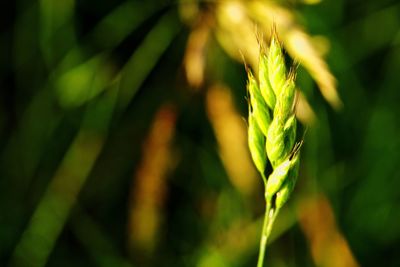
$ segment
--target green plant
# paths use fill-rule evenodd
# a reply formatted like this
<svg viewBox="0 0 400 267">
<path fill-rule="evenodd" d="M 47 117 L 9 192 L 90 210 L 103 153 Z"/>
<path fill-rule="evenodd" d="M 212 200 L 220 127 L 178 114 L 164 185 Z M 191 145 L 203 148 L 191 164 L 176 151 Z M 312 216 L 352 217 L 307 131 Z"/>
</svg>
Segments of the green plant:
<svg viewBox="0 0 400 267">
<path fill-rule="evenodd" d="M 301 142 L 296 143 L 296 119 L 294 110 L 295 104 L 295 71 L 293 67 L 287 74 L 281 46 L 275 32 L 271 39 L 268 53 L 261 49 L 257 81 L 250 70 L 248 70 L 248 82 L 247 86 L 249 94 L 248 141 L 250 152 L 256 167 L 264 180 L 266 208 L 263 226 L 258 263 L 258 267 L 263 265 L 266 244 L 276 217 L 282 207 L 287 201 L 293 189 L 297 179 L 299 166 L 299 150 L 301 146 Z M 267 179 L 266 173 L 272 169 Z"/>
</svg>

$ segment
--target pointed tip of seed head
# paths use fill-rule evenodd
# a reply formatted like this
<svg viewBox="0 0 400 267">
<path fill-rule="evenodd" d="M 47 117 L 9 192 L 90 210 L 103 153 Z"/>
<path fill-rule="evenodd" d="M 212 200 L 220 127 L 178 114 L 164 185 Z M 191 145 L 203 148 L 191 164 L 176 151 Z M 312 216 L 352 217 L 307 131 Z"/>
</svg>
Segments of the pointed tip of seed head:
<svg viewBox="0 0 400 267">
<path fill-rule="evenodd" d="M 276 22 L 273 22 L 271 28 L 271 38 L 274 39 L 278 39 L 277 29 L 276 24 Z"/>
<path fill-rule="evenodd" d="M 251 70 L 252 69 L 248 69 L 247 72 L 248 77 L 247 84 L 247 90 L 249 94 L 250 95 L 251 95 L 255 88 L 253 87 L 257 87 L 257 81 L 254 75 Z"/>
<path fill-rule="evenodd" d="M 248 73 L 250 69 L 247 63 L 244 55 L 242 51 L 240 49 L 239 51 L 239 55 L 240 53 L 243 63 L 243 64 L 247 73 Z"/>
<path fill-rule="evenodd" d="M 262 64 L 266 65 L 267 63 L 268 58 L 268 54 L 266 50 L 266 48 L 263 49 L 266 51 L 261 51 L 259 57 L 259 65 Z"/>
<path fill-rule="evenodd" d="M 298 65 L 292 65 L 287 76 L 288 81 L 294 82 L 296 78 Z"/>
<path fill-rule="evenodd" d="M 271 30 L 271 45 L 275 45 L 280 48 L 282 47 L 281 43 L 279 39 L 277 29 L 276 24 L 277 23 L 273 22 Z"/>
<path fill-rule="evenodd" d="M 246 89 L 246 95 L 245 99 L 247 102 L 249 106 L 249 109 L 251 105 L 250 100 L 250 96 L 251 98 L 250 94 L 250 90 L 249 87 L 250 79 L 248 79 Z M 249 76 L 249 71 L 248 74 Z"/>
<path fill-rule="evenodd" d="M 257 31 L 255 36 L 259 47 L 260 54 L 261 54 L 266 51 L 265 43 L 264 39 L 264 35 L 262 31 L 260 32 Z"/>
<path fill-rule="evenodd" d="M 295 57 L 293 61 L 292 68 L 294 68 L 296 71 L 300 65 L 300 63 Z"/>
<path fill-rule="evenodd" d="M 249 127 L 248 120 L 247 121 L 245 117 L 241 117 L 242 120 L 245 124 L 247 128 Z"/>
<path fill-rule="evenodd" d="M 247 90 L 246 95 L 244 98 L 247 104 L 250 105 L 250 97 L 248 89 L 247 88 L 246 92 Z"/>
<path fill-rule="evenodd" d="M 289 156 L 289 160 L 293 160 L 293 158 L 297 156 L 300 150 L 300 149 L 304 142 L 302 139 L 301 141 L 297 142 L 293 148 L 292 151 Z"/>
<path fill-rule="evenodd" d="M 297 107 L 297 106 L 299 102 L 299 92 L 296 88 L 295 90 L 295 94 L 294 99 L 292 106 L 291 111 L 292 114 L 296 115 Z"/>
<path fill-rule="evenodd" d="M 248 84 L 249 84 L 255 80 L 254 74 L 253 73 L 251 69 L 246 66 L 246 70 L 248 77 L 249 81 L 248 79 Z"/>
</svg>

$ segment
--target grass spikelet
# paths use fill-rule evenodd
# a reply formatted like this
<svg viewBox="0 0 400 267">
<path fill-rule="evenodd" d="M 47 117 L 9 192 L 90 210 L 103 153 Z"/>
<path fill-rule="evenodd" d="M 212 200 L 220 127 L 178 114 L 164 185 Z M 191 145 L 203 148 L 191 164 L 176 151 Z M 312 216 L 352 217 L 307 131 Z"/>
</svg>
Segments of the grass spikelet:
<svg viewBox="0 0 400 267">
<path fill-rule="evenodd" d="M 273 109 L 275 105 L 276 101 L 275 93 L 274 92 L 271 87 L 269 79 L 268 68 L 268 62 L 266 54 L 262 52 L 259 59 L 259 75 L 260 91 L 265 101 L 270 109 Z"/>
<path fill-rule="evenodd" d="M 252 104 L 252 112 L 254 115 L 254 117 L 257 122 L 259 127 L 265 136 L 267 134 L 269 126 L 271 122 L 271 116 L 265 101 L 261 94 L 261 92 L 257 82 L 252 74 L 249 70 L 248 75 L 248 84 L 247 86 L 250 97 L 250 101 Z"/>
<path fill-rule="evenodd" d="M 286 77 L 286 69 L 284 57 L 281 46 L 278 40 L 277 35 L 275 30 L 273 30 L 269 51 L 267 59 L 268 75 L 272 90 L 273 90 L 276 96 L 279 96 L 283 88 L 283 87 L 287 80 Z"/>
<path fill-rule="evenodd" d="M 266 164 L 265 157 L 266 159 L 266 154 L 264 148 L 265 138 L 254 117 L 254 116 L 253 112 L 249 115 L 248 122 L 249 126 L 248 127 L 248 143 L 253 161 L 258 171 L 263 174 L 265 169 Z"/>
</svg>

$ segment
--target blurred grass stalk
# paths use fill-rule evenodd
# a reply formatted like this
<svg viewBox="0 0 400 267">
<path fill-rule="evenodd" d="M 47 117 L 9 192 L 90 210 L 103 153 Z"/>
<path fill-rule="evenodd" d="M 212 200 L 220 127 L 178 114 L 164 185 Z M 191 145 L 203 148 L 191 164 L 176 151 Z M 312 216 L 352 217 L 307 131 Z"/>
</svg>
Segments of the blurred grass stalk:
<svg viewBox="0 0 400 267">
<path fill-rule="evenodd" d="M 163 212 L 167 191 L 167 178 L 168 170 L 173 160 L 172 147 L 173 138 L 175 134 L 176 112 L 175 107 L 171 104 L 166 104 L 160 108 L 156 114 L 148 135 L 142 147 L 142 159 L 135 174 L 130 191 L 130 198 L 128 214 L 128 245 L 131 253 L 137 262 L 146 262 L 154 256 L 153 254 L 156 247 L 160 230 L 163 220 Z"/>
<path fill-rule="evenodd" d="M 44 266 L 64 225 L 81 189 L 90 173 L 103 146 L 107 135 L 109 125 L 115 112 L 121 115 L 147 76 L 180 29 L 173 13 L 169 12 L 161 18 L 139 46 L 123 69 L 109 85 L 103 84 L 104 89 L 108 89 L 100 97 L 89 102 L 82 125 L 74 140 L 70 146 L 56 173 L 35 210 L 20 240 L 15 249 L 10 261 L 10 266 L 20 267 L 27 266 Z M 80 88 L 90 94 L 92 87 L 87 87 Z M 93 71 L 93 75 L 99 74 Z"/>
<path fill-rule="evenodd" d="M 308 240 L 313 260 L 316 266 L 327 267 L 358 267 L 359 265 L 354 257 L 350 248 L 345 238 L 340 231 L 335 221 L 335 217 L 331 205 L 326 197 L 322 194 L 317 195 L 315 194 L 300 200 L 297 205 L 297 209 L 300 225 L 305 235 Z"/>
<path fill-rule="evenodd" d="M 44 266 L 51 251 L 67 219 L 71 209 L 77 200 L 78 195 L 96 160 L 103 146 L 116 101 L 118 91 L 115 87 L 103 98 L 89 106 L 81 128 L 79 132 L 72 143 L 47 189 L 35 210 L 27 227 L 22 236 L 20 241 L 16 247 L 11 260 L 10 266 L 20 267 L 25 266 Z M 100 116 L 102 120 L 95 118 Z"/>
<path fill-rule="evenodd" d="M 257 185 L 256 172 L 250 158 L 249 152 L 247 146 L 246 124 L 236 109 L 234 103 L 231 91 L 228 87 L 221 85 L 213 85 L 207 91 L 207 98 L 206 103 L 208 116 L 212 125 L 218 143 L 219 153 L 232 184 L 237 190 L 247 197 L 254 193 Z"/>
</svg>

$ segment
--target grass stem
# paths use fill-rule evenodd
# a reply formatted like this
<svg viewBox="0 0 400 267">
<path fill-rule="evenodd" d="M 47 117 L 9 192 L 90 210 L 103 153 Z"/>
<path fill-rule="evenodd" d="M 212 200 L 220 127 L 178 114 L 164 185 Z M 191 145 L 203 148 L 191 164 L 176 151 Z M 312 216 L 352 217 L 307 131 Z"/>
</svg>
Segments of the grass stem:
<svg viewBox="0 0 400 267">
<path fill-rule="evenodd" d="M 268 231 L 269 221 L 269 211 L 270 209 L 268 204 L 267 206 L 264 217 L 262 232 L 262 235 L 260 241 L 259 255 L 258 260 L 257 267 L 262 267 L 263 265 L 266 247 L 270 231 Z"/>
<path fill-rule="evenodd" d="M 267 201 L 267 205 L 264 217 L 262 232 L 262 235 L 260 240 L 259 255 L 258 260 L 257 267 L 263 267 L 265 252 L 268 240 L 272 230 L 272 227 L 279 211 L 279 209 L 271 209 L 271 204 L 273 204 L 269 201 Z"/>
</svg>

